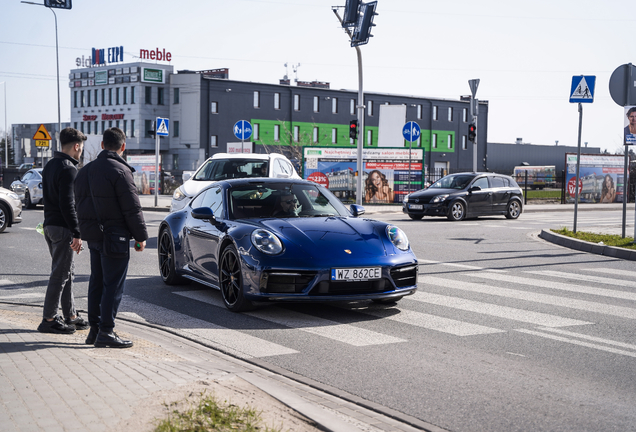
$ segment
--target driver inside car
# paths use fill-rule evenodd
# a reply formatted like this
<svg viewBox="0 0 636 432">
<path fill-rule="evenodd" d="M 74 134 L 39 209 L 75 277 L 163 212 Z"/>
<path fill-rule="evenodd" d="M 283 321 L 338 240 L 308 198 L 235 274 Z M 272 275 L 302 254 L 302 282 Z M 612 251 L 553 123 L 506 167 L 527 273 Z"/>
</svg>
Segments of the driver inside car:
<svg viewBox="0 0 636 432">
<path fill-rule="evenodd" d="M 280 196 L 280 200 L 277 204 L 275 209 L 272 216 L 279 217 L 296 216 L 297 205 L 298 201 L 294 194 L 284 194 Z"/>
</svg>

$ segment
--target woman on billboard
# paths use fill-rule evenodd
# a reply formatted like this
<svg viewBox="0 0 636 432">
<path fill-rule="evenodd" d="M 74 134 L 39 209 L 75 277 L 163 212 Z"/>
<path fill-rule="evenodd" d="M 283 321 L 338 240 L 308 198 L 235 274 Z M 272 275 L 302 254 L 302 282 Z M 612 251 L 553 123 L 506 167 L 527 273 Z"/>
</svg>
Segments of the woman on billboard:
<svg viewBox="0 0 636 432">
<path fill-rule="evenodd" d="M 373 170 L 366 179 L 365 184 L 365 203 L 393 203 L 394 194 L 385 175 L 378 170 Z"/>
<path fill-rule="evenodd" d="M 616 196 L 616 192 L 613 179 L 610 174 L 606 174 L 603 181 L 601 196 L 600 203 L 610 203 L 614 202 Z"/>
</svg>

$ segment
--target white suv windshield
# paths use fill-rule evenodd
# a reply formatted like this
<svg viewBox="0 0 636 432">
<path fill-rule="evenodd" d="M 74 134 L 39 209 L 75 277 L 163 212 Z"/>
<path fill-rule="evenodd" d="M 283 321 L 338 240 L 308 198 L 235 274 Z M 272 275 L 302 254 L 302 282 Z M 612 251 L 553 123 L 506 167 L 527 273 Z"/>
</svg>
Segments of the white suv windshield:
<svg viewBox="0 0 636 432">
<path fill-rule="evenodd" d="M 257 177 L 268 177 L 268 162 L 263 160 L 251 159 L 213 159 L 207 161 L 197 172 L 193 178 L 195 181 L 216 181 L 234 178 Z"/>
</svg>

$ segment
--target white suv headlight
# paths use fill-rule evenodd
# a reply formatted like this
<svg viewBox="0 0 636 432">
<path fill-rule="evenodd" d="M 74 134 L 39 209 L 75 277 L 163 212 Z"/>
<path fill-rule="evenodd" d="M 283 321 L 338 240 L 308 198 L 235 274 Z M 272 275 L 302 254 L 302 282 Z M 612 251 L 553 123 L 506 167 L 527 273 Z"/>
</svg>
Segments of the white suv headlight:
<svg viewBox="0 0 636 432">
<path fill-rule="evenodd" d="M 186 198 L 186 196 L 184 192 L 182 191 L 181 187 L 180 187 L 176 189 L 173 194 L 173 199 L 180 201 Z"/>
</svg>

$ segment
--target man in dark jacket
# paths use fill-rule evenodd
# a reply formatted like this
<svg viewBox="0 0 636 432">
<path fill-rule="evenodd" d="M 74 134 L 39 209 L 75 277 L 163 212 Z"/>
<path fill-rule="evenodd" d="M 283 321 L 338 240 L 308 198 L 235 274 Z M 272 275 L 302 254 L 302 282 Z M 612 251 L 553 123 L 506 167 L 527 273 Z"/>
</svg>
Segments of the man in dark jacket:
<svg viewBox="0 0 636 432">
<path fill-rule="evenodd" d="M 79 226 L 75 207 L 73 185 L 77 172 L 77 165 L 87 138 L 83 133 L 73 128 L 66 128 L 60 132 L 61 152 L 56 151 L 53 158 L 45 166 L 42 173 L 44 216 L 44 234 L 52 259 L 52 265 L 43 308 L 43 319 L 38 328 L 39 332 L 69 334 L 78 329 L 88 329 L 88 323 L 79 316 L 75 309 L 73 292 L 72 288 L 74 275 L 73 252 L 79 253 L 82 245 L 80 238 Z M 57 314 L 60 301 L 65 321 Z"/>
<path fill-rule="evenodd" d="M 148 235 L 133 175 L 134 169 L 127 164 L 122 157 L 126 145 L 124 132 L 118 128 L 110 128 L 104 132 L 102 144 L 103 150 L 96 159 L 81 169 L 77 176 L 75 186 L 75 196 L 82 240 L 87 241 L 90 252 L 91 271 L 88 294 L 88 318 L 91 329 L 85 343 L 100 347 L 127 348 L 133 345 L 132 341 L 120 339 L 114 331 L 116 314 L 123 295 L 126 276 L 130 257 L 128 247 L 123 255 L 114 256 L 104 249 L 104 236 L 102 228 L 117 227 L 128 231 L 127 240 L 133 237 L 135 250 L 140 252 L 144 250 Z"/>
</svg>

